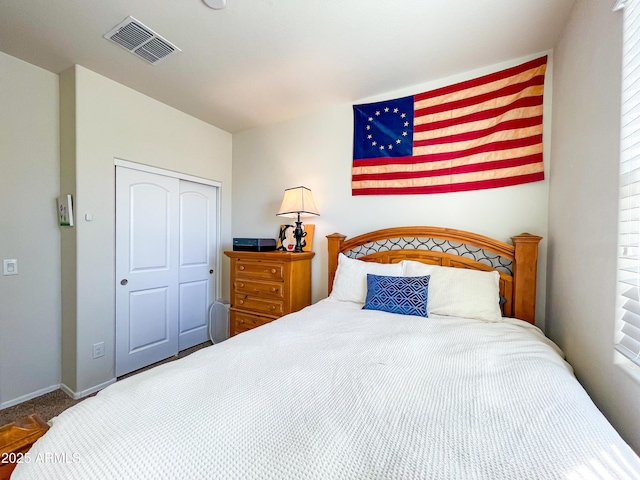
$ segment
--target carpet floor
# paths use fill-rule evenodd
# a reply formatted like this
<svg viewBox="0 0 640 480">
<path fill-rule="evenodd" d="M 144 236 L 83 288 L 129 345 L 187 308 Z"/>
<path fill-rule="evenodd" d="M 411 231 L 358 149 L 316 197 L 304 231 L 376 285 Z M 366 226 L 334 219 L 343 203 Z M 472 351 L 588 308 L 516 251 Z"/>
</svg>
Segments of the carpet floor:
<svg viewBox="0 0 640 480">
<path fill-rule="evenodd" d="M 82 401 L 85 397 L 81 399 L 75 400 L 61 390 L 57 390 L 5 409 L 0 410 L 0 426 L 10 423 L 20 418 L 36 412 L 45 422 L 58 415 L 68 408 Z M 204 343 L 182 351 L 176 356 L 174 356 L 118 378 L 120 380 L 162 364 L 182 358 L 200 349 L 211 345 L 211 342 Z"/>
</svg>

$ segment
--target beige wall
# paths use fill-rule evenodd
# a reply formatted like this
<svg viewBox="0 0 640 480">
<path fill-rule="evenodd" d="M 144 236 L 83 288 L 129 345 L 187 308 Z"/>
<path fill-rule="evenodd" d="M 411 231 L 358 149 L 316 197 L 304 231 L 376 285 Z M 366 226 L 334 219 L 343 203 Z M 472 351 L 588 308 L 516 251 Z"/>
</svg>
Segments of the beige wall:
<svg viewBox="0 0 640 480">
<path fill-rule="evenodd" d="M 412 225 L 433 225 L 468 230 L 507 241 L 510 237 L 525 231 L 547 237 L 548 181 L 482 191 L 429 195 L 351 196 L 351 179 L 353 120 L 351 104 L 346 104 L 317 114 L 272 126 L 247 131 L 233 135 L 233 235 L 237 237 L 275 237 L 282 218 L 275 216 L 286 188 L 303 185 L 311 189 L 321 216 L 309 218 L 307 222 L 316 224 L 313 267 L 313 301 L 319 300 L 327 294 L 326 235 L 337 232 L 351 236 L 386 227 Z M 395 98 L 424 91 L 482 75 L 538 57 L 533 56 L 398 91 L 388 93 L 384 98 Z M 551 117 L 551 84 L 553 59 L 551 57 L 545 87 L 545 159 L 547 172 L 550 165 L 548 151 Z M 544 327 L 546 244 L 545 239 L 541 246 L 537 325 Z M 382 100 L 379 96 L 362 102 Z"/>
<path fill-rule="evenodd" d="M 552 159 L 549 208 L 549 237 L 547 333 L 565 352 L 579 379 L 599 407 L 622 435 L 636 450 L 640 452 L 640 410 L 637 405 L 640 389 L 637 369 L 615 358 L 613 348 L 615 331 L 617 231 L 620 136 L 620 115 L 622 12 L 611 12 L 611 3 L 597 0 L 577 0 L 564 32 L 555 49 L 555 60 Z"/>
<path fill-rule="evenodd" d="M 0 408 L 6 407 L 58 387 L 60 379 L 60 236 L 56 213 L 56 199 L 59 193 L 58 94 L 58 76 L 0 52 L 0 205 L 0 259 L 16 258 L 19 263 L 19 276 L 0 276 Z"/>
<path fill-rule="evenodd" d="M 75 379 L 75 372 L 77 367 L 76 350 L 77 326 L 76 322 L 77 302 L 76 276 L 77 266 L 76 250 L 77 246 L 76 236 L 78 219 L 76 211 L 76 226 L 72 228 L 61 228 L 61 246 L 60 250 L 61 264 L 61 312 L 62 316 L 61 335 L 61 346 L 62 350 L 61 365 L 61 378 L 66 380 Z M 72 195 L 76 200 L 76 162 L 76 134 L 75 69 L 69 69 L 61 74 L 59 83 L 60 109 L 60 191 Z M 76 387 L 74 382 L 71 386 Z"/>
<path fill-rule="evenodd" d="M 75 97 L 65 99 L 71 103 L 61 107 L 63 111 L 75 107 L 75 198 L 77 217 L 75 258 L 77 262 L 75 299 L 69 296 L 69 301 L 75 301 L 76 318 L 65 315 L 64 324 L 76 322 L 75 343 L 64 348 L 63 359 L 73 358 L 76 364 L 63 364 L 63 383 L 78 396 L 86 394 L 114 379 L 114 299 L 115 295 L 114 260 L 115 244 L 114 157 L 221 182 L 221 241 L 223 248 L 230 246 L 231 216 L 231 135 L 221 130 L 77 65 L 71 72 L 65 72 L 61 77 L 62 88 L 66 88 L 68 82 L 75 81 Z M 105 356 L 98 359 L 92 359 L 92 344 L 105 341 Z M 66 305 L 68 292 L 63 291 L 65 308 L 69 307 L 69 315 L 73 314 L 73 307 Z M 93 213 L 93 222 L 84 221 L 85 213 Z M 63 170 L 62 177 L 68 181 L 69 171 Z M 221 278 L 228 278 L 228 271 L 224 270 Z"/>
</svg>

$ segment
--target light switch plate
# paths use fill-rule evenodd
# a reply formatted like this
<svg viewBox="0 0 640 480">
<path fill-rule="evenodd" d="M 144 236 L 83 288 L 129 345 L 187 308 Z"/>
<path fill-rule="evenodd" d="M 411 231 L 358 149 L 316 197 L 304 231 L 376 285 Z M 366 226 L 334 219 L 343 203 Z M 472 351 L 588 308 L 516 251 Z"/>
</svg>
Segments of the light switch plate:
<svg viewBox="0 0 640 480">
<path fill-rule="evenodd" d="M 18 275 L 18 263 L 17 259 L 4 259 L 3 262 L 3 275 L 7 276 L 10 275 Z"/>
<path fill-rule="evenodd" d="M 93 358 L 96 359 L 104 356 L 105 352 L 105 346 L 104 342 L 98 342 L 100 343 L 93 344 Z"/>
</svg>

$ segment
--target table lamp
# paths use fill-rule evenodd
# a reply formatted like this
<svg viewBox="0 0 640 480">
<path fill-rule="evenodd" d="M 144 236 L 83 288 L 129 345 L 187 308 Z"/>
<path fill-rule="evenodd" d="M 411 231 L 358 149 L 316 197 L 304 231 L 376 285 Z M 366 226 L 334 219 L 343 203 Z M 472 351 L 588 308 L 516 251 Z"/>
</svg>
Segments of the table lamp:
<svg viewBox="0 0 640 480">
<path fill-rule="evenodd" d="M 293 252 L 303 252 L 301 241 L 303 234 L 302 227 L 301 216 L 319 215 L 319 213 L 313 199 L 311 190 L 303 186 L 291 188 L 285 190 L 283 200 L 279 210 L 276 216 L 283 216 L 292 218 L 296 218 L 296 225 L 294 233 L 296 244 Z"/>
</svg>

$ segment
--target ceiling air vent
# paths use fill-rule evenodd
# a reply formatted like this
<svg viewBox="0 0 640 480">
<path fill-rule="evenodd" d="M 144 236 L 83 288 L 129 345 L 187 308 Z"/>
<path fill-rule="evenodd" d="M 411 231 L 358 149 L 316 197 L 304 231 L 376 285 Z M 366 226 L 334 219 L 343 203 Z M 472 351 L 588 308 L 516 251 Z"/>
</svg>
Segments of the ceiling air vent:
<svg viewBox="0 0 640 480">
<path fill-rule="evenodd" d="M 181 51 L 180 49 L 166 40 L 134 18 L 130 16 L 103 36 L 105 38 L 112 41 L 148 62 L 155 65 L 160 61 L 170 55 Z"/>
</svg>

